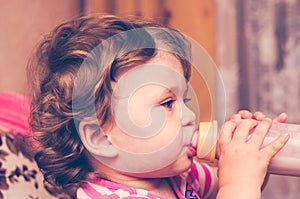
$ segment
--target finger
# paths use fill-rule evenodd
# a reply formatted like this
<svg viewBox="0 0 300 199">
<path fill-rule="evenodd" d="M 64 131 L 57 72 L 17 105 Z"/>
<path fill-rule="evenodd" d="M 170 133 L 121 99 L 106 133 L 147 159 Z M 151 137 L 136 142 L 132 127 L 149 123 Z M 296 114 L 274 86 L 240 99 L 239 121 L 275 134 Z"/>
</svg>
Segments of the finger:
<svg viewBox="0 0 300 199">
<path fill-rule="evenodd" d="M 255 119 L 261 121 L 265 119 L 267 117 L 261 112 L 255 112 L 253 115 L 253 119 Z"/>
<path fill-rule="evenodd" d="M 241 116 L 242 119 L 251 119 L 253 115 L 250 111 L 246 110 L 242 110 L 238 112 Z"/>
<path fill-rule="evenodd" d="M 290 137 L 289 133 L 283 133 L 275 140 L 262 149 L 261 150 L 263 153 L 264 151 L 265 156 L 269 162 L 282 148 L 283 148 L 289 139 Z"/>
<path fill-rule="evenodd" d="M 218 140 L 218 144 L 220 148 L 221 148 L 227 145 L 232 139 L 233 134 L 235 129 L 237 125 L 237 124 L 232 121 L 229 121 L 225 122 L 221 129 Z"/>
<path fill-rule="evenodd" d="M 233 136 L 232 140 L 240 142 L 244 142 L 248 141 L 248 137 L 249 135 L 256 126 L 257 126 L 258 122 L 256 120 L 250 119 L 245 119 L 241 121 L 236 128 L 236 129 Z"/>
<path fill-rule="evenodd" d="M 252 143 L 258 148 L 260 148 L 264 141 L 265 137 L 268 132 L 270 127 L 271 127 L 272 121 L 270 118 L 267 118 L 260 122 L 259 123 L 252 134 L 250 140 L 248 141 Z"/>
<path fill-rule="evenodd" d="M 286 122 L 286 121 L 288 117 L 286 113 L 282 113 L 280 114 L 272 121 L 277 122 L 283 123 Z"/>
<path fill-rule="evenodd" d="M 230 120 L 241 119 L 241 115 L 239 114 L 232 114 L 234 115 L 230 116 L 229 120 L 230 118 Z"/>
</svg>

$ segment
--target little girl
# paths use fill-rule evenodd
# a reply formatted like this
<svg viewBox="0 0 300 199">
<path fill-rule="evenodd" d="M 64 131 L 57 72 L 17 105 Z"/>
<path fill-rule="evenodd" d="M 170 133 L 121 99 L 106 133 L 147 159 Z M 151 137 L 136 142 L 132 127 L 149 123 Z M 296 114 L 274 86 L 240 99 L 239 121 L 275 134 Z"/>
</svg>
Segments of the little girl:
<svg viewBox="0 0 300 199">
<path fill-rule="evenodd" d="M 110 16 L 95 16 L 76 19 L 58 26 L 38 47 L 35 59 L 27 68 L 32 92 L 31 125 L 39 144 L 35 158 L 47 182 L 66 188 L 74 198 L 144 198 L 159 199 L 186 198 L 193 199 L 208 198 L 216 185 L 213 172 L 206 164 L 193 161 L 196 149 L 192 142 L 199 135 L 195 114 L 186 106 L 188 86 L 191 70 L 190 62 L 191 48 L 189 43 L 182 34 L 175 30 L 167 28 L 153 22 Z M 231 121 L 225 122 L 220 139 L 219 186 L 218 198 L 260 198 L 260 191 L 269 161 L 287 141 L 288 137 L 283 135 L 266 147 L 261 149 L 262 142 L 271 122 L 260 113 L 254 116 L 248 112 L 241 112 L 238 117 L 259 119 L 263 122 L 248 119 L 238 125 Z M 254 129 L 251 139 L 248 140 L 248 132 Z M 281 115 L 277 121 L 283 121 L 287 118 Z"/>
</svg>

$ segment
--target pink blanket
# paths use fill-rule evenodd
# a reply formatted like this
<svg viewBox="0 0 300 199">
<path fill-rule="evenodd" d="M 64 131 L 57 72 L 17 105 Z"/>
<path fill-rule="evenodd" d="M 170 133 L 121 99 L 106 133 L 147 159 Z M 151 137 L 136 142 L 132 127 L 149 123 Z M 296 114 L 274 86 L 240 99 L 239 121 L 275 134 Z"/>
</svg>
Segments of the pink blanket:
<svg viewBox="0 0 300 199">
<path fill-rule="evenodd" d="M 0 92 L 0 130 L 5 131 L 10 131 L 13 133 L 27 134 L 29 130 L 29 123 L 28 123 L 30 107 L 30 103 L 29 99 L 22 95 L 14 93 L 6 92 Z"/>
</svg>

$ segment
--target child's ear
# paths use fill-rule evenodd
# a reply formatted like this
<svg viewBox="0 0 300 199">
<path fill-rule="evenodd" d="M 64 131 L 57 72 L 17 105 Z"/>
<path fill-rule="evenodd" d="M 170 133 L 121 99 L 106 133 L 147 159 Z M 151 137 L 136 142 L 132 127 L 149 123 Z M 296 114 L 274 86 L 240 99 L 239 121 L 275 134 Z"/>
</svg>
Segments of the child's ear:
<svg viewBox="0 0 300 199">
<path fill-rule="evenodd" d="M 97 120 L 82 120 L 79 124 L 79 134 L 82 142 L 85 147 L 91 154 L 104 157 L 114 157 L 118 155 L 118 149 L 111 144 L 107 138 L 107 136 L 102 132 Z"/>
</svg>

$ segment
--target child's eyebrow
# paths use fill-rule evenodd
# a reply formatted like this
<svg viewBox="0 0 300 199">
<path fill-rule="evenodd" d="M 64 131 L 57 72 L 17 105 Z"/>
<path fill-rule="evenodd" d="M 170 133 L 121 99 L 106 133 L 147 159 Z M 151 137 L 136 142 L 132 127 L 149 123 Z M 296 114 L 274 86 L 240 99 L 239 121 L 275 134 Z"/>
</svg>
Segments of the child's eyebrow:
<svg viewBox="0 0 300 199">
<path fill-rule="evenodd" d="M 169 94 L 167 93 L 175 94 L 179 92 L 180 91 L 180 87 L 179 89 L 176 85 L 175 87 L 169 87 L 171 88 L 166 87 L 164 88 L 163 93 L 164 94 Z M 183 93 L 184 93 L 185 96 L 187 94 L 189 89 L 188 85 L 186 85 Z"/>
<path fill-rule="evenodd" d="M 174 94 L 174 90 L 178 90 L 174 88 L 169 88 L 165 87 L 162 92 L 164 94 L 170 94 L 168 93 Z"/>
<path fill-rule="evenodd" d="M 167 95 L 170 95 L 175 96 L 176 95 L 173 88 L 164 87 L 163 90 L 162 89 L 159 95 L 157 96 L 162 97 L 163 97 Z"/>
</svg>

